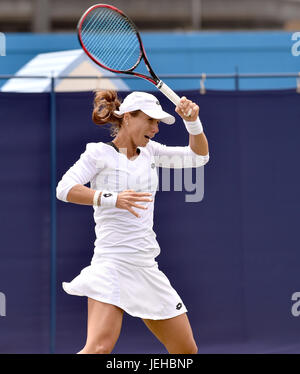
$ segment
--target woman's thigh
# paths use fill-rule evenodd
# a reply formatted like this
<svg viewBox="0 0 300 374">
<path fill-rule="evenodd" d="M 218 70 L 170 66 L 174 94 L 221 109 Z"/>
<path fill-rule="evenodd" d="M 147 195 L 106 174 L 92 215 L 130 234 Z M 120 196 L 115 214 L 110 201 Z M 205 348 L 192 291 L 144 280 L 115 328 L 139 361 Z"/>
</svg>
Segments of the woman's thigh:
<svg viewBox="0 0 300 374">
<path fill-rule="evenodd" d="M 178 354 L 182 353 L 189 354 L 197 353 L 198 349 L 194 339 L 191 327 L 186 313 L 177 316 L 169 319 L 161 320 L 157 320 L 143 319 L 144 322 L 149 329 L 158 339 L 166 348 L 169 353 Z"/>
<path fill-rule="evenodd" d="M 109 353 L 111 352 L 119 337 L 121 329 L 124 311 L 120 308 L 114 305 L 102 302 L 89 298 L 88 299 L 88 316 L 87 339 L 85 347 L 80 353 L 85 353 L 85 351 L 96 353 Z"/>
</svg>

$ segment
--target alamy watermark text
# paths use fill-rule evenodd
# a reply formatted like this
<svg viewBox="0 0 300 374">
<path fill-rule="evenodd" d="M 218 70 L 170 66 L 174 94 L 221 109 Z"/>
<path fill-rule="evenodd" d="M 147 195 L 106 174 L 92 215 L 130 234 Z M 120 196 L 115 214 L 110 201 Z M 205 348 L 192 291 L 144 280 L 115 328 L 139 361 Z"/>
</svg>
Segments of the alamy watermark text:
<svg viewBox="0 0 300 374">
<path fill-rule="evenodd" d="M 6 316 L 6 297 L 4 293 L 0 292 L 0 317 L 2 317 Z"/>
<path fill-rule="evenodd" d="M 0 56 L 6 56 L 6 41 L 5 34 L 0 32 Z"/>
</svg>

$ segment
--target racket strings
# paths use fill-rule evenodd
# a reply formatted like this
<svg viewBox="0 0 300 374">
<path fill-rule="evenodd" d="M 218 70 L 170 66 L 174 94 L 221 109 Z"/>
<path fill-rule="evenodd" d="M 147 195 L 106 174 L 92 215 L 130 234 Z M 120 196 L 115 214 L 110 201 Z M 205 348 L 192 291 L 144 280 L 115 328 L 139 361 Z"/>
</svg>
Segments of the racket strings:
<svg viewBox="0 0 300 374">
<path fill-rule="evenodd" d="M 102 13 L 96 13 L 92 16 L 95 17 L 93 23 L 88 26 L 85 26 L 83 32 L 82 30 L 83 40 L 86 44 L 86 46 L 92 54 L 93 54 L 97 57 L 99 54 L 99 43 L 97 43 L 99 36 L 98 31 L 99 33 L 101 32 L 101 28 L 96 25 L 101 25 L 101 24 L 104 20 L 103 18 L 104 14 Z M 111 30 L 112 34 L 111 43 L 113 43 L 113 31 L 115 30 Z M 104 56 L 102 51 L 102 53 L 102 59 L 105 60 L 105 53 Z M 103 51 L 107 50 L 107 47 L 105 50 L 105 45 L 103 45 Z"/>
<path fill-rule="evenodd" d="M 116 12 L 105 8 L 98 8 L 84 20 L 81 30 L 81 37 L 85 47 L 91 55 L 104 65 L 112 69 L 127 71 L 133 69 L 139 61 L 141 53 L 138 39 L 135 30 L 127 19 Z"/>
<path fill-rule="evenodd" d="M 135 37 L 135 34 L 131 32 L 130 26 L 127 23 L 125 31 L 123 29 L 122 32 L 128 32 L 128 37 L 125 44 L 121 42 L 123 42 L 123 40 L 118 40 L 119 36 L 118 34 L 120 30 L 120 27 L 123 28 L 123 24 L 122 22 L 123 20 L 119 18 L 118 22 L 112 23 L 113 26 L 112 29 L 113 38 L 110 41 L 111 45 L 115 45 L 117 51 L 121 48 L 125 50 L 130 50 L 130 47 L 134 41 Z M 106 54 L 102 57 L 106 60 L 110 60 L 112 59 L 115 52 L 112 48 L 107 48 L 106 50 Z M 126 54 L 126 59 L 122 60 L 123 66 L 126 66 L 126 63 L 133 54 L 135 50 L 131 50 L 131 54 Z"/>
<path fill-rule="evenodd" d="M 122 30 L 124 36 L 124 26 L 119 18 L 116 22 L 112 23 L 110 27 L 110 33 L 109 37 L 106 41 L 106 43 L 101 43 L 101 49 L 97 48 L 97 33 L 93 32 L 94 36 L 89 39 L 85 38 L 86 40 L 87 46 L 93 54 L 107 64 L 107 61 L 110 61 L 110 64 L 114 66 L 115 69 L 121 69 L 127 70 L 128 68 L 126 64 L 127 62 L 135 52 L 134 48 L 129 55 L 129 53 L 124 54 L 125 59 L 123 58 L 118 59 L 116 64 L 113 63 L 116 53 L 119 53 L 121 48 L 122 50 L 128 49 L 134 40 L 135 35 L 131 32 L 129 34 L 130 38 L 127 37 L 126 43 L 124 45 L 124 37 L 120 38 L 120 30 Z M 95 29 L 95 24 L 103 22 L 98 15 L 90 26 L 91 28 Z M 102 31 L 102 29 L 98 27 L 98 31 Z M 128 25 L 126 25 L 129 32 L 130 30 Z M 110 21 L 110 19 L 106 19 L 106 21 Z M 109 17 L 112 19 L 114 17 Z"/>
<path fill-rule="evenodd" d="M 110 25 L 110 38 L 111 36 L 110 42 L 113 46 L 115 42 L 116 44 L 116 31 L 117 33 L 120 26 L 120 19 L 113 19 L 112 14 L 108 14 L 108 18 L 107 16 L 105 21 L 105 14 L 101 13 L 99 13 L 96 20 L 96 24 L 100 25 L 104 22 L 111 22 Z M 91 27 L 92 29 L 96 29 L 96 31 L 102 32 L 106 31 L 107 32 L 109 30 L 102 30 L 104 29 L 100 27 L 96 28 L 95 25 L 94 27 L 95 21 Z M 91 42 L 95 41 L 95 40 L 98 36 L 97 32 L 94 33 L 94 38 Z M 103 58 L 107 57 L 104 53 Z M 109 50 L 107 47 L 106 51 Z M 94 45 L 97 46 L 97 44 Z"/>
<path fill-rule="evenodd" d="M 95 48 L 92 46 L 97 46 L 94 43 L 97 36 L 96 31 L 95 33 L 97 22 L 101 21 L 99 19 L 101 15 L 95 13 L 89 20 L 82 28 L 82 37 L 83 41 L 90 53 L 94 53 Z"/>
<path fill-rule="evenodd" d="M 140 52 L 138 43 L 136 43 L 136 35 L 131 29 L 129 24 L 126 24 L 126 29 L 124 29 L 123 19 L 119 19 L 119 22 L 114 25 L 112 30 L 114 37 L 110 41 L 110 45 L 116 48 L 107 48 L 106 53 L 103 57 L 106 61 L 112 61 L 116 56 L 116 51 L 118 54 L 121 49 L 123 52 L 122 57 L 121 54 L 117 60 L 116 70 L 130 70 L 136 63 L 139 57 Z M 119 34 L 120 30 L 120 26 L 123 33 L 123 37 L 121 39 Z M 135 44 L 135 49 L 131 47 Z"/>
<path fill-rule="evenodd" d="M 103 21 L 103 13 L 98 12 L 94 12 L 93 14 L 87 22 L 82 25 L 82 36 L 83 40 L 86 45 L 90 50 L 93 54 L 97 45 L 97 43 L 96 45 L 98 35 L 96 31 L 100 31 L 100 27 L 99 26 Z"/>
</svg>

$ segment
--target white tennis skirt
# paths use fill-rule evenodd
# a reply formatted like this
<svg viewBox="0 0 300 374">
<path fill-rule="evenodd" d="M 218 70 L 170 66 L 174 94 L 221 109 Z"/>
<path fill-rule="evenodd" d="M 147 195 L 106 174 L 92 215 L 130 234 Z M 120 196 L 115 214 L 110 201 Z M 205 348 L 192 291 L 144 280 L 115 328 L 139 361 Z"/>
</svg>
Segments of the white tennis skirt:
<svg viewBox="0 0 300 374">
<path fill-rule="evenodd" d="M 130 316 L 146 319 L 158 320 L 171 318 L 187 312 L 187 309 L 179 295 L 171 285 L 169 280 L 163 272 L 159 270 L 157 262 L 152 266 L 143 267 L 137 266 L 125 262 L 105 259 L 101 262 L 93 263 L 82 270 L 79 275 L 70 282 L 62 282 L 63 289 L 69 294 L 88 297 L 99 301 L 115 305 L 127 312 Z"/>
</svg>

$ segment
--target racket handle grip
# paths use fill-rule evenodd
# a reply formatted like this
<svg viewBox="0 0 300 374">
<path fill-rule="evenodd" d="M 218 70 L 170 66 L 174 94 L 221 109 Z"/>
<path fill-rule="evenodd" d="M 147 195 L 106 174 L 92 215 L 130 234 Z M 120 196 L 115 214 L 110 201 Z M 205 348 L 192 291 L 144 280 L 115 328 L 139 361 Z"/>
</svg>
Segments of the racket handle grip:
<svg viewBox="0 0 300 374">
<path fill-rule="evenodd" d="M 165 96 L 169 98 L 169 100 L 173 102 L 176 106 L 178 105 L 180 101 L 180 97 L 169 87 L 162 81 L 160 80 L 158 84 L 156 86 Z"/>
</svg>

